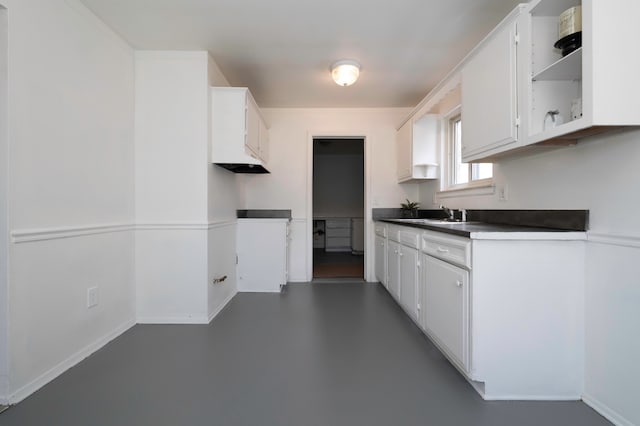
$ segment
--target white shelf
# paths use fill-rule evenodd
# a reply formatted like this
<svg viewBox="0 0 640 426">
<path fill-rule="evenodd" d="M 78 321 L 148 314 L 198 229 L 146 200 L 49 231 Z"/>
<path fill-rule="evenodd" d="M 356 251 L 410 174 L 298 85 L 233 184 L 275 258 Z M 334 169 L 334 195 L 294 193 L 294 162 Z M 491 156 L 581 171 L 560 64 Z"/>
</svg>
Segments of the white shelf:
<svg viewBox="0 0 640 426">
<path fill-rule="evenodd" d="M 574 6 L 582 5 L 580 0 L 555 0 L 553 1 L 542 1 L 537 4 L 532 10 L 532 14 L 535 16 L 558 16 L 564 11 Z"/>
<path fill-rule="evenodd" d="M 559 59 L 559 60 L 533 75 L 532 80 L 535 81 L 551 81 L 574 80 L 582 80 L 582 48 L 579 48 L 568 55 Z"/>
<path fill-rule="evenodd" d="M 586 118 L 580 118 L 575 120 L 570 121 L 557 126 L 535 134 L 530 135 L 530 143 L 536 143 L 561 137 L 566 136 L 585 128 L 587 125 Z M 568 136 L 567 139 L 569 140 L 572 138 Z"/>
</svg>

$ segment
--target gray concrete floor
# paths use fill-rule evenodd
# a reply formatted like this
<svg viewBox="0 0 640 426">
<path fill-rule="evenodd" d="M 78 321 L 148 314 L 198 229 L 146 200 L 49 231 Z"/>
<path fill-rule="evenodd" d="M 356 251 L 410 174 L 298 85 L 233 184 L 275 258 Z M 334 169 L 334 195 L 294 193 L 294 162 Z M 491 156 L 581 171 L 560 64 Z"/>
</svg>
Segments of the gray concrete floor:
<svg viewBox="0 0 640 426">
<path fill-rule="evenodd" d="M 305 426 L 448 425 L 500 426 L 609 425 L 607 421 L 581 402 L 488 402 L 483 400 L 405 315 L 380 285 L 348 283 L 289 285 L 283 294 L 238 294 L 210 325 L 138 325 L 22 402 L 0 415 L 1 426 L 60 425 L 68 426 L 135 425 Z"/>
</svg>

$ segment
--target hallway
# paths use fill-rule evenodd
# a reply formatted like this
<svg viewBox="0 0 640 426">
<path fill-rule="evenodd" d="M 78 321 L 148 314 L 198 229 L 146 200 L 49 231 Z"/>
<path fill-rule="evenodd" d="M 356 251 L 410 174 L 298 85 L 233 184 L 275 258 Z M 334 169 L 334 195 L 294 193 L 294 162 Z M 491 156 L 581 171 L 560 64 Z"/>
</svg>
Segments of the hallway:
<svg viewBox="0 0 640 426">
<path fill-rule="evenodd" d="M 485 402 L 403 313 L 380 284 L 291 284 L 281 295 L 239 293 L 210 325 L 138 325 L 21 403 L 0 415 L 0 426 L 64 425 L 69 426 L 135 425 L 306 426 L 410 425 L 459 426 L 608 425 L 607 421 L 581 402 Z"/>
</svg>

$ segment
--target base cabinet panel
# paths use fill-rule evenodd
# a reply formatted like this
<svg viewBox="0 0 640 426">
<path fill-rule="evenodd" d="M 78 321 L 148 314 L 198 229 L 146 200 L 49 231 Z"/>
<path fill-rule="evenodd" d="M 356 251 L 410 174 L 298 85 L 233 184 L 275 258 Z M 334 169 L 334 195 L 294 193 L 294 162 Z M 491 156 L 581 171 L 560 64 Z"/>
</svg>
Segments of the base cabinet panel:
<svg viewBox="0 0 640 426">
<path fill-rule="evenodd" d="M 469 272 L 461 268 L 426 255 L 422 256 L 422 264 L 424 271 L 424 295 L 423 300 L 424 312 L 424 327 L 438 342 L 459 364 L 466 371 L 468 367 L 469 317 L 468 313 L 469 289 Z"/>
<path fill-rule="evenodd" d="M 417 299 L 418 273 L 418 250 L 404 246 L 401 247 L 400 266 L 400 303 L 407 313 L 416 321 L 418 320 Z"/>
<path fill-rule="evenodd" d="M 397 300 L 399 300 L 400 294 L 400 243 L 390 240 L 389 239 L 387 253 L 388 281 L 387 288 L 391 295 Z"/>
<path fill-rule="evenodd" d="M 238 257 L 237 274 L 237 284 L 239 292 L 279 292 L 287 281 L 288 257 L 288 229 L 289 223 L 287 219 L 239 219 L 237 230 L 237 252 Z"/>
<path fill-rule="evenodd" d="M 387 243 L 385 238 L 378 235 L 376 235 L 375 240 L 375 272 L 377 280 L 387 287 Z"/>
</svg>

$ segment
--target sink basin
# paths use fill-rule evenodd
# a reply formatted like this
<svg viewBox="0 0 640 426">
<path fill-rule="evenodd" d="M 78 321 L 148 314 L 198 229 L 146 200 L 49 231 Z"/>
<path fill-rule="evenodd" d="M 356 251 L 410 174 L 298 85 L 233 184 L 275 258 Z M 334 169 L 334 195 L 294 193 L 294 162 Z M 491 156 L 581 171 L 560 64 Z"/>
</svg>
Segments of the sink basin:
<svg viewBox="0 0 640 426">
<path fill-rule="evenodd" d="M 446 225 L 459 225 L 464 224 L 469 222 L 452 221 L 445 219 L 398 219 L 398 221 L 407 222 L 405 223 L 422 224 L 427 225 L 431 224 Z"/>
</svg>

